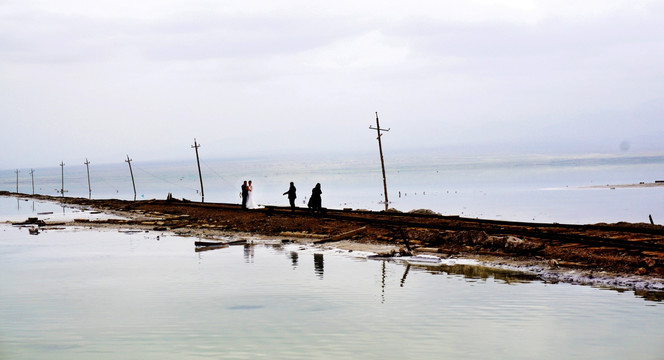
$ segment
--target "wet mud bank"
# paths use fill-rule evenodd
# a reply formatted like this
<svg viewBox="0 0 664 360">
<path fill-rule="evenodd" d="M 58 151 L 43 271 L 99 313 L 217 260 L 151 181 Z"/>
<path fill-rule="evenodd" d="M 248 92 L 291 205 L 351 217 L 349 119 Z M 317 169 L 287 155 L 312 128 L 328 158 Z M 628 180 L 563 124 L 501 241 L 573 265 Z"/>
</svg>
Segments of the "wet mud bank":
<svg viewBox="0 0 664 360">
<path fill-rule="evenodd" d="M 0 192 L 0 196 L 9 196 L 56 202 L 75 207 L 83 207 L 117 216 L 113 218 L 94 220 L 80 218 L 59 225 L 94 227 L 127 227 L 155 231 L 165 231 L 180 235 L 214 240 L 223 237 L 255 237 L 276 238 L 316 246 L 335 247 L 352 251 L 368 251 L 386 256 L 433 255 L 442 259 L 464 258 L 477 260 L 484 265 L 502 269 L 528 272 L 545 281 L 584 284 L 638 290 L 664 291 L 664 227 L 645 223 L 626 223 L 582 225 L 526 223 L 463 218 L 454 216 L 442 216 L 425 210 L 408 213 L 393 211 L 381 212 L 326 209 L 320 214 L 311 214 L 307 209 L 299 208 L 293 211 L 286 207 L 269 206 L 251 210 L 242 210 L 239 204 L 197 203 L 175 199 L 131 201 L 112 199 L 94 199 L 58 197 Z"/>
</svg>

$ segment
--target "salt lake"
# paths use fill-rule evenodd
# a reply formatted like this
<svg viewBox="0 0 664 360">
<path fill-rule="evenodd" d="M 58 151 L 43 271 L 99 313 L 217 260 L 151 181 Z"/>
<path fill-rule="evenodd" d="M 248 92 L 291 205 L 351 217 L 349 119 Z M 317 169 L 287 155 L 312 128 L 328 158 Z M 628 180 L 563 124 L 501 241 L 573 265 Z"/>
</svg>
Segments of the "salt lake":
<svg viewBox="0 0 664 360">
<path fill-rule="evenodd" d="M 366 259 L 368 254 L 269 241 L 196 253 L 193 238 L 181 237 L 164 232 L 66 228 L 42 231 L 39 235 L 30 235 L 27 229 L 9 225 L 0 226 L 0 359 L 214 359 L 321 359 L 346 358 L 369 359 L 413 358 L 518 359 L 661 359 L 664 354 L 664 305 L 659 295 L 539 281 L 532 275 L 463 264 L 417 265 L 400 262 Z M 36 202 L 34 211 L 54 212 L 45 216 L 90 216 L 74 209 Z M 21 218 L 32 211 L 31 201 L 3 198 L 5 215 L 13 206 Z"/>
</svg>

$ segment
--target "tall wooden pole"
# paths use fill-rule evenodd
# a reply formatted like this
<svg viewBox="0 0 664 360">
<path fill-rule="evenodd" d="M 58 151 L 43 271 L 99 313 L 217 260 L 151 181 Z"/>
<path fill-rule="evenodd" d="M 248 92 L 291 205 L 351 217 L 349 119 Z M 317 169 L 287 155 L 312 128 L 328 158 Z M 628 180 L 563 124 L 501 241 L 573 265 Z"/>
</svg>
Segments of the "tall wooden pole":
<svg viewBox="0 0 664 360">
<path fill-rule="evenodd" d="M 65 165 L 63 161 L 62 160 L 60 165 L 61 167 L 61 188 L 60 193 L 61 191 L 61 196 L 64 197 L 64 167 Z"/>
<path fill-rule="evenodd" d="M 89 199 L 91 199 L 91 186 L 90 182 L 89 165 L 90 163 L 86 157 L 86 161 L 83 163 L 86 165 L 87 173 L 87 177 L 89 189 Z"/>
<path fill-rule="evenodd" d="M 32 192 L 33 196 L 35 194 L 34 187 L 34 169 L 31 169 L 30 174 L 31 174 L 32 186 Z"/>
<path fill-rule="evenodd" d="M 387 187 L 385 169 L 383 156 L 381 138 L 382 136 L 381 131 L 388 131 L 391 129 L 381 129 L 379 123 L 379 119 L 376 111 L 376 126 L 375 128 L 371 126 L 369 128 L 373 130 L 374 128 L 377 132 L 377 138 L 379 146 L 380 160 L 381 161 L 382 173 L 384 189 L 385 205 L 385 211 L 387 211 L 389 202 L 388 199 Z"/>
<path fill-rule="evenodd" d="M 127 160 L 125 160 L 129 165 L 130 172 L 131 176 L 134 193 L 134 201 L 136 201 L 136 191 L 134 178 L 132 169 L 131 164 L 132 158 L 131 160 L 127 154 Z"/>
<path fill-rule="evenodd" d="M 191 147 L 195 149 L 196 156 L 198 169 L 200 182 L 201 187 L 201 191 L 202 203 L 204 203 L 204 193 L 202 177 L 199 158 L 198 149 L 200 146 L 200 144 L 197 144 L 196 139 L 194 139 L 194 143 Z"/>
<path fill-rule="evenodd" d="M 18 190 L 19 177 L 18 179 L 19 170 L 17 169 L 15 170 L 16 176 L 16 193 L 20 192 Z"/>
</svg>

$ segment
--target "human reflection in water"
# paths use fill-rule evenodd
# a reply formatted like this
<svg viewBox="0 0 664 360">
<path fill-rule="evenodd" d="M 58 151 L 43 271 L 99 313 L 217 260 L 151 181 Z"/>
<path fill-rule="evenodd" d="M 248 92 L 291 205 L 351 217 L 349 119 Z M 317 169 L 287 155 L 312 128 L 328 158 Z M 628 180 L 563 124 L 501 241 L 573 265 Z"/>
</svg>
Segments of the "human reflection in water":
<svg viewBox="0 0 664 360">
<path fill-rule="evenodd" d="M 248 263 L 253 263 L 254 255 L 254 245 L 248 243 L 244 245 L 244 254 L 245 262 Z"/>
<path fill-rule="evenodd" d="M 316 275 L 321 279 L 323 279 L 324 269 L 324 259 L 323 254 L 319 253 L 315 253 L 317 254 L 314 254 L 314 270 Z"/>
<path fill-rule="evenodd" d="M 298 262 L 299 256 L 297 252 L 295 251 L 291 251 L 290 254 L 290 260 L 291 258 L 293 268 L 294 268 L 298 266 Z"/>
</svg>

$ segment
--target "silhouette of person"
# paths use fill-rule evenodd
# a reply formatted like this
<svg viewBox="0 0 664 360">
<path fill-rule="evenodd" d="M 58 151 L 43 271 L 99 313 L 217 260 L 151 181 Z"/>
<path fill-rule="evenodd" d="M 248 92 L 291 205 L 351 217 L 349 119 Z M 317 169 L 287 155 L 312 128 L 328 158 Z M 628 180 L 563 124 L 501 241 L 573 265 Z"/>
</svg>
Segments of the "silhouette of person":
<svg viewBox="0 0 664 360">
<path fill-rule="evenodd" d="M 312 189 L 312 193 L 308 203 L 308 207 L 315 213 L 320 213 L 321 211 L 322 204 L 321 193 L 322 195 L 321 187 L 320 183 L 317 183 L 315 187 Z"/>
<path fill-rule="evenodd" d="M 290 186 L 287 192 L 284 192 L 283 195 L 288 195 L 289 203 L 290 203 L 291 211 L 294 212 L 295 210 L 295 199 L 297 198 L 296 193 L 296 189 L 293 182 L 290 182 Z"/>
<path fill-rule="evenodd" d="M 252 182 L 250 179 L 247 186 L 248 194 L 246 202 L 246 208 L 253 209 L 257 208 L 257 206 L 254 200 L 253 193 L 253 187 Z"/>
<path fill-rule="evenodd" d="M 241 187 L 242 205 L 242 209 L 246 209 L 247 207 L 247 201 L 249 193 L 247 182 L 245 179 Z"/>
</svg>

